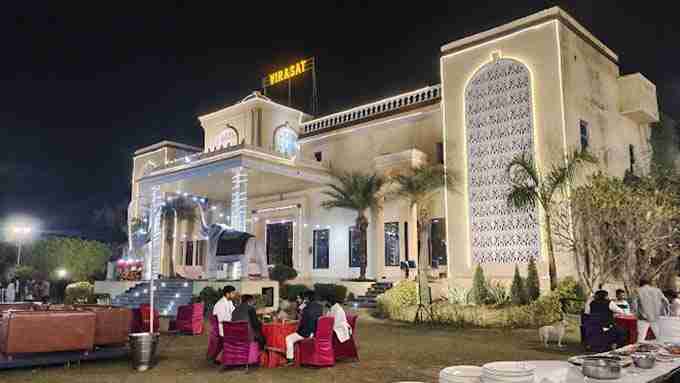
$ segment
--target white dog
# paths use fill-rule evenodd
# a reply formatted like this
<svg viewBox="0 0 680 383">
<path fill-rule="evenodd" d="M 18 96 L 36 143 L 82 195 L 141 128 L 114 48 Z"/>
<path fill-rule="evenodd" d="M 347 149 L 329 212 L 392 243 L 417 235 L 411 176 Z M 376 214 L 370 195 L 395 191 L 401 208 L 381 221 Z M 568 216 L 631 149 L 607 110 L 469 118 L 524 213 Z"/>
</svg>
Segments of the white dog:
<svg viewBox="0 0 680 383">
<path fill-rule="evenodd" d="M 557 338 L 558 343 L 558 347 L 562 347 L 562 340 L 565 334 L 567 324 L 566 319 L 562 319 L 562 320 L 551 325 L 544 326 L 539 329 L 539 338 L 544 344 L 547 348 L 550 338 Z"/>
</svg>

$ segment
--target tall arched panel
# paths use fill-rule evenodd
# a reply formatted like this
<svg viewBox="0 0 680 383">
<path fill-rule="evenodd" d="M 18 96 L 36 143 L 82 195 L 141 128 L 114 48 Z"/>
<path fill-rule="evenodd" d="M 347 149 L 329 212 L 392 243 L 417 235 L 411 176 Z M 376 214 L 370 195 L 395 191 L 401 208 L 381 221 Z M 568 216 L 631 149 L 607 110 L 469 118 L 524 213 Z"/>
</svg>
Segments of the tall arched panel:
<svg viewBox="0 0 680 383">
<path fill-rule="evenodd" d="M 475 263 L 522 263 L 541 256 L 540 227 L 536 209 L 519 210 L 507 207 L 506 200 L 511 185 L 505 167 L 513 157 L 524 152 L 534 156 L 532 91 L 530 73 L 525 65 L 515 60 L 507 59 L 498 59 L 480 68 L 469 81 L 465 90 L 465 117 L 468 164 L 468 191 L 471 255 Z"/>
</svg>

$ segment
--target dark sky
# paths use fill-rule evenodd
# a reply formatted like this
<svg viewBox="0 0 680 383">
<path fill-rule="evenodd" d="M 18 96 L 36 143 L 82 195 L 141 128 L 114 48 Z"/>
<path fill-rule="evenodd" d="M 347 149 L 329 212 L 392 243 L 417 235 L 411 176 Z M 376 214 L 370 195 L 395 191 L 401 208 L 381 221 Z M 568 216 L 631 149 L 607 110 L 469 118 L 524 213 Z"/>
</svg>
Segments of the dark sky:
<svg viewBox="0 0 680 383">
<path fill-rule="evenodd" d="M 202 133 L 195 116 L 232 104 L 259 86 L 260 78 L 272 69 L 306 56 L 317 56 L 322 114 L 385 96 L 439 82 L 439 46 L 550 6 L 559 4 L 620 55 L 622 73 L 641 72 L 657 84 L 663 111 L 680 118 L 680 31 L 677 14 L 667 2 L 579 1 L 477 1 L 396 2 L 358 1 L 353 6 L 332 6 L 330 2 L 254 2 L 251 8 L 208 8 L 209 2 L 141 2 L 127 8 L 119 2 L 7 2 L 0 13 L 0 220 L 19 213 L 42 219 L 44 228 L 90 230 L 92 211 L 129 200 L 130 155 L 137 148 L 166 139 L 202 146 Z"/>
</svg>

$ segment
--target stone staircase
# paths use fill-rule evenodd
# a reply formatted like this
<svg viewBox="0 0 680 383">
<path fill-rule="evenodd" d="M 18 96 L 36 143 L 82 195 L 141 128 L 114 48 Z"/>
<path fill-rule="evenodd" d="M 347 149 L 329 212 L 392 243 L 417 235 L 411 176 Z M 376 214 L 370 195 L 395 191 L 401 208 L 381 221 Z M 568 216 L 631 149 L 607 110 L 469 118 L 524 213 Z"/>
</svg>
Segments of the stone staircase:
<svg viewBox="0 0 680 383">
<path fill-rule="evenodd" d="M 159 280 L 154 282 L 156 289 L 154 295 L 154 309 L 158 311 L 161 316 L 177 316 L 177 307 L 191 303 L 193 288 L 193 283 L 190 281 Z M 140 282 L 123 293 L 113 298 L 111 304 L 130 308 L 137 308 L 144 303 L 149 303 L 149 282 Z"/>
<path fill-rule="evenodd" d="M 392 282 L 377 282 L 372 284 L 370 288 L 367 291 L 365 295 L 355 297 L 354 301 L 349 304 L 355 304 L 356 307 L 363 308 L 377 308 L 377 303 L 376 299 L 378 295 L 382 294 L 386 291 L 393 287 Z"/>
</svg>

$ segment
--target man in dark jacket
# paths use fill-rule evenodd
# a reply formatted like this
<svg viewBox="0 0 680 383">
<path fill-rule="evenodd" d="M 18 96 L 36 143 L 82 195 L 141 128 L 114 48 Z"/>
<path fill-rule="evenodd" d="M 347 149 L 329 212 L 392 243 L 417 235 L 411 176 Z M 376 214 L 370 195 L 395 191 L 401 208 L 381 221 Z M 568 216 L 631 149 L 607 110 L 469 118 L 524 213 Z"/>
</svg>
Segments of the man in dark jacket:
<svg viewBox="0 0 680 383">
<path fill-rule="evenodd" d="M 262 331 L 262 326 L 257 317 L 255 305 L 256 302 L 254 296 L 245 294 L 241 298 L 241 304 L 232 312 L 232 321 L 247 321 L 249 324 L 251 332 L 255 341 L 257 341 L 261 349 L 264 349 L 265 341 Z"/>
<path fill-rule="evenodd" d="M 286 354 L 289 364 L 292 364 L 294 356 L 294 344 L 301 340 L 302 340 L 311 336 L 315 333 L 318 319 L 323 315 L 323 307 L 319 303 L 315 301 L 315 296 L 313 291 L 305 291 L 304 296 L 307 303 L 303 309 L 297 332 L 291 334 L 286 337 Z"/>
</svg>

